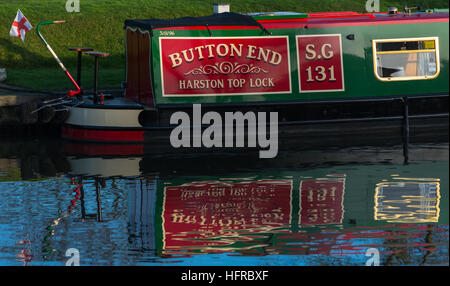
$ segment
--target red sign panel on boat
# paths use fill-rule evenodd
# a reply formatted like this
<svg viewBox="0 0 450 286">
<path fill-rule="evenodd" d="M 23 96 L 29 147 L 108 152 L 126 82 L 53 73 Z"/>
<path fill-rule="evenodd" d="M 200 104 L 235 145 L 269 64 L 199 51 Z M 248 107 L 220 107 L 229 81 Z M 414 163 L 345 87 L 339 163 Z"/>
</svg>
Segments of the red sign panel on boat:
<svg viewBox="0 0 450 286">
<path fill-rule="evenodd" d="M 343 64 L 342 53 L 341 34 L 328 34 L 326 35 L 301 35 L 296 37 L 297 45 L 298 64 L 300 92 L 321 92 L 344 91 L 344 85 Z"/>
<path fill-rule="evenodd" d="M 162 79 L 162 94 L 167 97 L 196 96 L 241 95 L 256 94 L 278 94 L 291 93 L 290 61 L 288 36 L 274 36 L 272 37 L 200 37 L 160 38 L 160 56 Z"/>
</svg>

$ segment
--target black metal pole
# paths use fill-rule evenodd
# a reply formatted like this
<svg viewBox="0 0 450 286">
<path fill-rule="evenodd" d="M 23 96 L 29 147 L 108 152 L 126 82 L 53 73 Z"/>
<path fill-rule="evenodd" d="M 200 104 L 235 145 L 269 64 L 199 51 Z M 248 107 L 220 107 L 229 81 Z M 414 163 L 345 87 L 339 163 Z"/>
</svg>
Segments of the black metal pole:
<svg viewBox="0 0 450 286">
<path fill-rule="evenodd" d="M 77 70 L 77 83 L 80 88 L 81 89 L 81 73 L 82 67 L 81 69 L 82 61 L 82 51 L 78 51 Z M 81 90 L 81 92 L 77 95 L 78 99 L 82 100 L 83 91 Z"/>
<path fill-rule="evenodd" d="M 83 222 L 85 221 L 86 215 L 85 208 L 84 191 L 84 187 L 82 186 L 80 191 L 81 195 L 80 197 L 81 211 L 81 217 Z"/>
<path fill-rule="evenodd" d="M 95 184 L 96 188 L 96 192 L 97 208 L 97 216 L 98 222 L 102 222 L 103 221 L 102 214 L 101 202 L 100 195 L 100 185 L 98 179 L 96 179 Z"/>
<path fill-rule="evenodd" d="M 77 82 L 80 87 L 81 87 L 81 72 L 82 56 L 82 51 L 78 51 L 77 53 L 78 53 L 77 70 Z"/>
<path fill-rule="evenodd" d="M 409 116 L 408 97 L 404 97 L 402 98 L 403 104 L 403 143 L 404 163 L 408 165 L 409 157 Z"/>
<path fill-rule="evenodd" d="M 98 58 L 99 57 L 95 56 L 95 62 L 94 79 L 94 91 L 93 100 L 94 104 L 97 104 L 98 102 L 98 68 Z"/>
</svg>

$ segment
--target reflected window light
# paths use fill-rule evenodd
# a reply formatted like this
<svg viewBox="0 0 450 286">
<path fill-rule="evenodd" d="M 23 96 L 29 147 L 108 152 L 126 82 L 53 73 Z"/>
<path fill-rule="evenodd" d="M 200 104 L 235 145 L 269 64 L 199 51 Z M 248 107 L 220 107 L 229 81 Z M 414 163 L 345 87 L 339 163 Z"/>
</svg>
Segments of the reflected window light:
<svg viewBox="0 0 450 286">
<path fill-rule="evenodd" d="M 394 223 L 419 223 L 438 222 L 439 218 L 440 188 L 439 179 L 411 178 L 404 178 L 396 177 L 394 182 L 385 182 L 379 183 L 375 189 L 374 220 L 382 220 Z"/>
</svg>

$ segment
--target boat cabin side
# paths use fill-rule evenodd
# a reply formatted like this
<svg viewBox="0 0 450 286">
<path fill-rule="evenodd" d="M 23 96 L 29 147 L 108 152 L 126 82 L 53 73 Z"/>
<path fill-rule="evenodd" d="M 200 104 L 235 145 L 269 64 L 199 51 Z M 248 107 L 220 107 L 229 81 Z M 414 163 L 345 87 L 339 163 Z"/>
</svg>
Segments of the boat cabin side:
<svg viewBox="0 0 450 286">
<path fill-rule="evenodd" d="M 126 85 L 126 97 L 147 106 L 154 107 L 200 103 L 227 104 L 231 103 L 288 102 L 424 95 L 448 94 L 448 49 L 448 11 L 389 15 L 385 13 L 371 14 L 360 14 L 351 12 L 279 15 L 244 15 L 229 13 L 197 18 L 184 18 L 172 20 L 127 20 L 125 24 L 127 68 Z"/>
</svg>

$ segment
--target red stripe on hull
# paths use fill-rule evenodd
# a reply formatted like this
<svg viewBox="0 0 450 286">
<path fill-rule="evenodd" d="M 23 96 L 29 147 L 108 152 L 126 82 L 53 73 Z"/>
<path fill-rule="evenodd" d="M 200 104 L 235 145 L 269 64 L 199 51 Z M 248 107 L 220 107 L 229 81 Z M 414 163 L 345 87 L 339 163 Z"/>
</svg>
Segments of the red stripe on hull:
<svg viewBox="0 0 450 286">
<path fill-rule="evenodd" d="M 103 130 L 89 129 L 75 128 L 64 126 L 62 129 L 62 137 L 66 139 L 79 140 L 84 141 L 107 142 L 113 143 L 114 142 L 143 142 L 143 137 L 144 131 L 134 130 Z"/>
<path fill-rule="evenodd" d="M 250 29 L 248 30 L 255 29 L 253 30 L 261 29 L 260 27 L 252 26 L 207 26 L 209 27 L 201 26 L 184 26 L 180 27 L 171 27 L 157 28 L 153 30 L 209 30 L 226 30 L 245 29 Z"/>
<path fill-rule="evenodd" d="M 349 12 L 344 12 L 342 13 L 313 13 L 309 14 L 309 18 L 279 19 L 268 19 L 256 20 L 267 29 L 295 29 L 304 28 L 306 24 L 309 28 L 330 27 L 360 26 L 383 25 L 407 24 L 422 23 L 448 22 L 449 18 L 441 15 L 444 13 L 439 13 L 422 14 L 407 16 L 401 16 L 401 15 L 394 17 L 387 15 L 376 16 L 377 13 L 371 13 L 360 14 Z M 186 27 L 173 27 L 159 28 L 156 30 L 203 30 L 254 29 L 260 29 L 260 27 L 230 26 L 211 26 L 207 27 L 203 26 L 190 26 Z"/>
<path fill-rule="evenodd" d="M 302 23 L 288 23 L 290 22 L 282 23 L 264 23 L 264 27 L 267 29 L 291 29 L 304 28 L 306 25 L 310 28 L 333 27 L 359 26 L 385 25 L 406 24 L 427 23 L 448 22 L 448 18 L 446 19 L 428 19 L 416 20 L 418 19 L 399 21 L 401 20 L 383 21 L 375 21 L 367 20 L 365 21 L 357 20 L 341 22 L 337 21 L 319 22 L 310 21 Z"/>
</svg>

